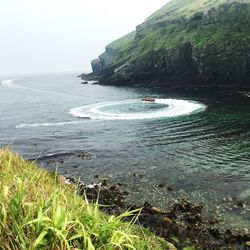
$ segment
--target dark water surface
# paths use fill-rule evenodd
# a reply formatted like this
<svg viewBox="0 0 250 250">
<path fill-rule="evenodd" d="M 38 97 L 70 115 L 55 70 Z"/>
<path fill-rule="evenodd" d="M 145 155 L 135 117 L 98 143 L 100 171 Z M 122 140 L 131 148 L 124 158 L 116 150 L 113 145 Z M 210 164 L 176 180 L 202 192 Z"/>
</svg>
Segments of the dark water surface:
<svg viewBox="0 0 250 250">
<path fill-rule="evenodd" d="M 221 216 L 227 225 L 236 226 L 250 227 L 250 148 L 250 98 L 243 94 L 233 95 L 222 93 L 217 95 L 192 93 L 175 94 L 157 89 L 100 86 L 96 85 L 81 85 L 79 80 L 72 74 L 59 74 L 61 75 L 11 76 L 0 78 L 0 145 L 8 146 L 28 159 L 32 159 L 42 157 L 44 166 L 50 170 L 58 168 L 58 172 L 65 175 L 70 175 L 87 181 L 93 181 L 93 176 L 97 174 L 121 182 L 125 188 L 129 189 L 133 200 L 141 202 L 146 200 L 151 201 L 162 207 L 166 207 L 178 197 L 188 197 L 193 201 L 205 203 L 207 208 L 217 216 Z M 117 101 L 115 105 L 99 107 L 99 111 L 113 113 L 149 114 L 169 108 L 167 104 L 156 103 L 142 105 L 139 100 L 145 96 L 151 96 L 162 99 L 168 98 L 199 102 L 208 107 L 203 111 L 190 113 L 181 116 L 163 117 L 148 119 L 86 119 L 73 116 L 68 112 L 73 108 L 92 104 L 92 108 L 101 103 Z M 158 184 L 164 181 L 175 190 L 171 192 L 164 188 L 158 188 Z M 236 204 L 243 200 L 246 204 L 243 209 Z M 125 103 L 133 99 L 131 103 Z"/>
</svg>

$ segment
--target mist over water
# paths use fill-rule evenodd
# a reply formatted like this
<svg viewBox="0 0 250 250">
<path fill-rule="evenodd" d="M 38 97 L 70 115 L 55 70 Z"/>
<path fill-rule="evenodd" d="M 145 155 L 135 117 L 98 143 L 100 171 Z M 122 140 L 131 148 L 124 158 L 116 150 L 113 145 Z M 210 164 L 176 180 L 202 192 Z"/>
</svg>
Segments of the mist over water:
<svg viewBox="0 0 250 250">
<path fill-rule="evenodd" d="M 35 159 L 44 158 L 38 162 L 48 169 L 54 171 L 58 168 L 59 173 L 69 176 L 80 177 L 87 182 L 91 182 L 96 174 L 123 183 L 124 187 L 131 191 L 131 199 L 142 202 L 149 200 L 160 206 L 165 207 L 172 201 L 181 195 L 197 202 L 202 202 L 213 208 L 214 212 L 220 213 L 227 219 L 227 223 L 245 225 L 249 222 L 250 215 L 249 208 L 243 210 L 234 205 L 240 200 L 250 201 L 250 115 L 249 111 L 250 103 L 249 93 L 240 93 L 236 95 L 230 95 L 223 93 L 217 95 L 194 93 L 173 94 L 157 89 L 118 87 L 91 85 L 81 85 L 79 80 L 73 75 L 59 75 L 23 76 L 11 76 L 0 80 L 0 145 L 9 146 L 28 159 Z M 158 188 L 158 184 L 164 181 L 175 190 L 171 193 Z M 157 99 L 155 103 L 142 103 L 140 99 L 146 96 L 151 96 Z M 83 160 L 74 155 L 74 151 L 87 153 L 87 158 Z M 59 161 L 50 161 L 45 158 L 53 157 Z"/>
</svg>

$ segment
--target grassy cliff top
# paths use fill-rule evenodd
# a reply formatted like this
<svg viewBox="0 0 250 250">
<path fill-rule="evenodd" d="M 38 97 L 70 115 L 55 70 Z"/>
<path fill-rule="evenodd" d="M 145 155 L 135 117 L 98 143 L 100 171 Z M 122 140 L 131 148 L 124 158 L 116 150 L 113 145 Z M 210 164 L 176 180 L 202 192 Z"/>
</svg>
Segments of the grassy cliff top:
<svg viewBox="0 0 250 250">
<path fill-rule="evenodd" d="M 166 19 L 174 19 L 180 17 L 187 17 L 193 14 L 193 13 L 205 11 L 211 8 L 211 7 L 215 7 L 222 4 L 228 4 L 238 2 L 246 3 L 250 3 L 250 0 L 171 0 L 173 1 L 169 1 L 169 2 L 146 19 L 146 21 L 149 21 L 153 19 L 161 20 Z"/>
<path fill-rule="evenodd" d="M 106 46 L 106 48 L 117 49 L 119 49 L 124 46 L 128 43 L 132 41 L 135 37 L 136 33 L 136 31 L 133 31 L 124 36 L 112 42 Z"/>
<path fill-rule="evenodd" d="M 103 60 L 105 66 L 125 64 L 137 60 L 150 53 L 164 50 L 168 57 L 179 46 L 186 43 L 190 43 L 195 50 L 202 56 L 209 47 L 218 53 L 225 50 L 232 51 L 236 48 L 247 47 L 250 42 L 250 0 L 172 0 L 165 5 L 146 19 L 146 21 L 137 27 L 136 32 L 132 32 L 125 36 L 109 44 L 106 48 L 106 52 L 99 57 Z M 242 6 L 243 3 L 249 5 Z"/>
<path fill-rule="evenodd" d="M 76 188 L 65 184 L 62 178 L 37 167 L 34 163 L 27 162 L 23 158 L 8 151 L 0 149 L 0 249 L 49 249 L 57 250 L 62 249 L 66 250 L 73 249 L 99 250 L 128 249 L 135 250 L 168 249 L 167 242 L 155 236 L 145 229 L 133 225 L 133 223 L 126 223 L 122 222 L 123 217 L 134 216 L 135 212 L 127 212 L 117 217 L 113 216 L 109 217 L 99 210 L 98 204 L 89 204 L 88 201 L 77 195 Z"/>
</svg>

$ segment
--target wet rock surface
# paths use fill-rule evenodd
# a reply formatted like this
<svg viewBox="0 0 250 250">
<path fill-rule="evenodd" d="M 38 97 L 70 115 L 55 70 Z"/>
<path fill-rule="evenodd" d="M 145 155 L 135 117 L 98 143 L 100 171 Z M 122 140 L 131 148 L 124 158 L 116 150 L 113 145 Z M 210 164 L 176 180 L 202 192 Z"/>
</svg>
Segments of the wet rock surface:
<svg viewBox="0 0 250 250">
<path fill-rule="evenodd" d="M 54 171 L 55 168 L 59 168 L 62 166 L 65 168 L 72 168 L 76 169 L 80 168 L 80 167 L 84 161 L 89 161 L 93 159 L 95 157 L 83 151 L 79 150 L 75 150 L 77 151 L 60 153 L 48 154 L 45 152 L 38 157 L 34 159 L 28 159 L 29 161 L 34 162 L 43 167 L 45 167 L 51 171 Z M 60 173 L 64 175 L 70 173 Z"/>
<path fill-rule="evenodd" d="M 231 229 L 223 230 L 219 227 L 219 220 L 216 218 L 205 218 L 203 214 L 204 210 L 203 206 L 199 204 L 194 204 L 186 199 L 181 199 L 172 204 L 169 209 L 165 211 L 147 202 L 142 205 L 140 204 L 131 204 L 129 198 L 129 193 L 124 189 L 120 183 L 116 184 L 107 179 L 100 179 L 96 174 L 95 179 L 97 183 L 87 185 L 72 178 L 66 178 L 64 183 L 77 185 L 79 194 L 87 197 L 90 202 L 101 204 L 100 209 L 104 211 L 105 213 L 118 215 L 126 211 L 141 208 L 141 212 L 136 223 L 148 228 L 157 235 L 164 238 L 178 249 L 182 249 L 189 242 L 190 245 L 197 246 L 197 249 L 226 250 L 250 249 L 250 229 L 236 230 Z M 160 183 L 158 187 L 160 188 L 167 187 L 167 183 Z"/>
</svg>

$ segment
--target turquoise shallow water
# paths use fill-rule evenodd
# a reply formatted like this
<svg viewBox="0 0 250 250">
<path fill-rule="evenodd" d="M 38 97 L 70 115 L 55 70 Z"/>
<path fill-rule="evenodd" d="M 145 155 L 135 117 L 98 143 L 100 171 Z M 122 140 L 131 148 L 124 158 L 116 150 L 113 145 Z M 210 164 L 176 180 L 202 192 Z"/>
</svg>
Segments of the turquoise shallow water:
<svg viewBox="0 0 250 250">
<path fill-rule="evenodd" d="M 141 102 L 140 98 L 139 100 L 138 98 L 138 102 L 134 103 L 126 103 L 114 105 L 102 108 L 103 111 L 115 113 L 119 112 L 126 113 L 148 112 L 153 110 L 154 111 L 162 110 L 163 109 L 167 107 L 167 105 L 165 104 L 153 103 L 149 103 Z"/>
<path fill-rule="evenodd" d="M 9 146 L 29 160 L 41 157 L 49 157 L 63 159 L 63 164 L 57 161 L 43 162 L 44 166 L 50 170 L 58 169 L 61 174 L 79 177 L 86 181 L 92 181 L 95 174 L 121 182 L 123 186 L 131 191 L 131 198 L 138 202 L 148 200 L 153 202 L 162 207 L 166 207 L 178 197 L 188 197 L 192 200 L 205 203 L 210 210 L 218 216 L 222 216 L 230 225 L 242 225 L 248 227 L 250 223 L 250 156 L 250 98 L 243 94 L 233 95 L 222 93 L 216 94 L 186 93 L 178 94 L 156 89 L 117 87 L 93 85 L 81 85 L 79 80 L 72 74 L 20 76 L 5 76 L 0 78 L 0 145 Z M 152 96 L 160 100 L 185 100 L 185 103 L 143 103 L 139 100 L 145 96 Z M 111 119 L 107 113 L 117 114 L 132 115 L 140 113 L 144 117 L 136 119 Z M 84 117 L 74 116 L 70 110 L 84 106 Z M 173 193 L 157 187 L 163 181 L 174 188 Z M 86 152 L 88 157 L 84 160 L 74 156 L 74 152 Z M 247 201 L 244 209 L 237 206 L 239 200 Z M 196 103 L 203 105 L 200 110 L 198 106 L 191 110 Z M 157 112 L 161 114 L 156 117 L 149 118 Z M 185 114 L 174 116 L 174 112 L 184 113 Z"/>
</svg>

